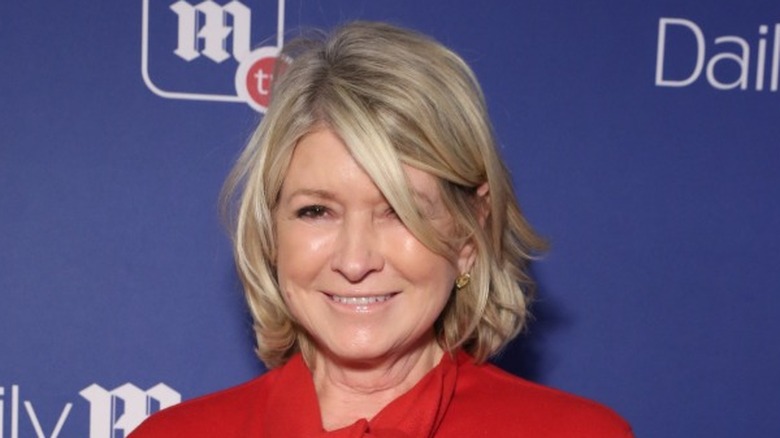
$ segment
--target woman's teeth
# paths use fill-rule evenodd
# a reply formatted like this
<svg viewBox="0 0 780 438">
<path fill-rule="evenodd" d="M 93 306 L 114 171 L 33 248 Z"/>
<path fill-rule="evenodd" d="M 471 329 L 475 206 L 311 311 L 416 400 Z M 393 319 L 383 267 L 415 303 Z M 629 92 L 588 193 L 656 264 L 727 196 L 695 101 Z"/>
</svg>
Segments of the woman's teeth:
<svg viewBox="0 0 780 438">
<path fill-rule="evenodd" d="M 349 296 L 349 297 L 334 295 L 330 295 L 332 300 L 338 303 L 350 305 L 366 305 L 383 302 L 388 300 L 393 297 L 394 294 L 390 294 L 375 296 Z"/>
</svg>

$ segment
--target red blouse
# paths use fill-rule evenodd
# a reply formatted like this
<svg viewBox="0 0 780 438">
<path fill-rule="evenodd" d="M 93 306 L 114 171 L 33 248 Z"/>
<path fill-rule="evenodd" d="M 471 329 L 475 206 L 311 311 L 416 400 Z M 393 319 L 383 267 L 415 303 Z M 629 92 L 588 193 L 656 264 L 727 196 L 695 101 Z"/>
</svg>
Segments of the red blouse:
<svg viewBox="0 0 780 438">
<path fill-rule="evenodd" d="M 242 385 L 179 404 L 153 415 L 130 434 L 130 438 L 182 437 L 239 438 L 270 437 L 344 438 L 505 437 L 627 438 L 633 436 L 630 426 L 614 412 L 594 402 L 529 382 L 509 374 L 492 365 L 475 365 L 471 357 L 461 351 L 455 357 L 445 354 L 441 362 L 409 391 L 392 402 L 370 420 L 362 419 L 347 427 L 333 431 L 323 431 L 318 403 L 311 374 L 299 354 L 286 364 Z"/>
</svg>

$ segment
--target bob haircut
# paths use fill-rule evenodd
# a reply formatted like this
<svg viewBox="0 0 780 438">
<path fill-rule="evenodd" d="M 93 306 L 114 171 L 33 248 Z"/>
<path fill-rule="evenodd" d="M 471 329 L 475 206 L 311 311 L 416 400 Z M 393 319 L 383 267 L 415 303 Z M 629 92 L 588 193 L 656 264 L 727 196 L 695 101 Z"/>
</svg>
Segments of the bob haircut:
<svg viewBox="0 0 780 438">
<path fill-rule="evenodd" d="M 338 135 L 414 236 L 433 251 L 454 260 L 458 249 L 467 241 L 474 245 L 476 256 L 468 286 L 452 291 L 449 301 L 433 327 L 438 342 L 448 353 L 460 347 L 480 362 L 499 351 L 525 326 L 534 285 L 528 274 L 528 263 L 545 245 L 526 222 L 515 199 L 509 174 L 498 155 L 481 88 L 469 66 L 457 55 L 429 37 L 383 23 L 355 22 L 340 27 L 328 36 L 302 37 L 285 46 L 280 55 L 267 113 L 252 136 L 225 184 L 222 200 L 234 239 L 235 259 L 253 319 L 259 357 L 270 368 L 280 366 L 299 350 L 309 360 L 314 347 L 310 336 L 296 323 L 285 303 L 276 278 L 276 245 L 273 215 L 292 153 L 302 136 L 326 128 Z M 445 205 L 453 218 L 452 235 L 441 235 L 420 213 L 403 171 L 404 163 L 436 176 Z"/>
</svg>

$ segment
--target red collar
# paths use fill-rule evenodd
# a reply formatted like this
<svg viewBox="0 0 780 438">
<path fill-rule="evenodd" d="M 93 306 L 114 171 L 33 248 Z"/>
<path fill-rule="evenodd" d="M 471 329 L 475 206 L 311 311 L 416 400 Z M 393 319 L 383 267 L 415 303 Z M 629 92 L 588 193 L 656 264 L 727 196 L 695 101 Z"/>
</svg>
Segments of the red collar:
<svg viewBox="0 0 780 438">
<path fill-rule="evenodd" d="M 381 438 L 409 438 L 432 437 L 443 419 L 454 393 L 457 376 L 457 362 L 463 361 L 465 353 L 458 353 L 456 359 L 446 352 L 439 364 L 425 375 L 414 387 L 385 407 L 371 420 L 362 419 L 349 426 L 333 431 L 323 431 L 320 412 L 312 377 L 300 354 L 295 356 L 279 370 L 280 374 L 268 398 L 269 404 L 263 419 L 263 436 L 281 437 L 346 438 L 372 437 Z"/>
</svg>

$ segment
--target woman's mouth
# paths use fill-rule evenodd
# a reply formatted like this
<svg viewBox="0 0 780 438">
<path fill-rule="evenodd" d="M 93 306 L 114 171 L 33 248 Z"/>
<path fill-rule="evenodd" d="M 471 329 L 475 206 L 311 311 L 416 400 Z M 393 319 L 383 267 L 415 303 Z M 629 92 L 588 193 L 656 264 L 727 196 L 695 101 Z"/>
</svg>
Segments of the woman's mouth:
<svg viewBox="0 0 780 438">
<path fill-rule="evenodd" d="M 332 294 L 328 294 L 329 298 L 334 301 L 341 304 L 363 306 L 387 301 L 398 293 L 387 293 L 389 294 L 377 295 L 353 296 L 345 296 Z"/>
</svg>

